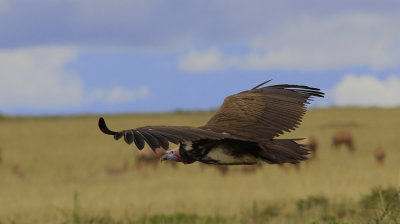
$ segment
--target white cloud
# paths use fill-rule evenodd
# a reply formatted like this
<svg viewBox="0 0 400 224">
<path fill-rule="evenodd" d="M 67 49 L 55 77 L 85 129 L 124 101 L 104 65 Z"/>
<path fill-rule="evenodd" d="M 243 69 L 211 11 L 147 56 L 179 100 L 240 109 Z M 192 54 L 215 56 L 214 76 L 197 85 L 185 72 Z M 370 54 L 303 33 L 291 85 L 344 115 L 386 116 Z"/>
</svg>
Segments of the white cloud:
<svg viewBox="0 0 400 224">
<path fill-rule="evenodd" d="M 8 0 L 0 0 L 0 12 L 5 11 L 7 11 L 9 9 L 9 5 Z"/>
<path fill-rule="evenodd" d="M 149 88 L 146 86 L 141 86 L 138 88 L 133 90 L 127 89 L 121 86 L 117 86 L 110 89 L 111 90 L 98 89 L 94 90 L 89 96 L 87 100 L 91 102 L 94 101 L 102 101 L 108 104 L 111 104 L 125 102 L 148 99 L 149 95 Z"/>
<path fill-rule="evenodd" d="M 62 108 L 80 106 L 94 101 L 99 102 L 104 102 L 108 104 L 146 99 L 149 94 L 149 90 L 145 85 L 135 90 L 129 90 L 121 86 L 113 86 L 107 92 L 99 89 L 91 92 L 85 91 L 84 84 L 80 76 L 66 69 L 66 65 L 76 59 L 78 53 L 76 49 L 65 47 L 33 47 L 13 50 L 4 50 L 0 51 L 0 109 L 13 108 L 17 107 L 49 109 Z"/>
<path fill-rule="evenodd" d="M 372 75 L 357 76 L 352 74 L 349 74 L 342 79 L 341 82 L 334 87 L 331 92 L 331 96 L 334 105 L 341 106 L 360 106 L 364 107 L 369 106 L 374 106 L 389 107 L 400 106 L 400 77 L 394 75 L 390 76 L 385 80 L 379 80 Z"/>
<path fill-rule="evenodd" d="M 82 100 L 83 90 L 82 82 L 77 75 L 64 69 L 64 66 L 76 58 L 77 53 L 75 49 L 64 47 L 34 47 L 14 50 L 6 50 L 0 51 L 0 107 L 15 107 L 20 106 L 36 108 L 54 108 L 64 106 L 74 106 L 80 104 Z"/>
<path fill-rule="evenodd" d="M 281 69 L 292 69 L 315 70 L 337 68 L 366 66 L 376 69 L 399 67 L 400 55 L 400 30 L 394 28 L 399 26 L 399 15 L 387 14 L 356 13 L 340 13 L 322 19 L 310 18 L 300 19 L 284 26 L 279 30 L 271 34 L 259 36 L 253 39 L 252 43 L 254 52 L 243 59 L 243 66 L 247 68 L 258 69 L 274 68 Z"/>
<path fill-rule="evenodd" d="M 186 55 L 180 60 L 179 64 L 179 68 L 185 71 L 195 72 L 210 71 L 220 70 L 224 66 L 223 57 L 222 53 L 214 49 L 210 49 L 202 52 L 200 52 L 196 50 L 190 50 L 187 55 Z"/>
<path fill-rule="evenodd" d="M 304 17 L 286 24 L 277 29 L 261 35 L 256 35 L 250 40 L 251 49 L 250 53 L 242 55 L 224 55 L 221 51 L 211 50 L 202 52 L 192 51 L 180 62 L 180 68 L 189 71 L 202 71 L 224 69 L 234 67 L 247 70 L 278 69 L 322 70 L 351 67 L 368 67 L 374 69 L 400 68 L 400 29 L 394 28 L 399 26 L 400 16 L 392 14 L 350 13 L 335 14 L 324 18 Z"/>
<path fill-rule="evenodd" d="M 149 90 L 147 86 L 142 86 L 135 90 L 130 90 L 126 89 L 123 87 L 115 87 L 106 95 L 105 102 L 110 103 L 117 103 L 122 102 L 133 101 L 141 99 L 147 99 L 149 95 Z"/>
</svg>

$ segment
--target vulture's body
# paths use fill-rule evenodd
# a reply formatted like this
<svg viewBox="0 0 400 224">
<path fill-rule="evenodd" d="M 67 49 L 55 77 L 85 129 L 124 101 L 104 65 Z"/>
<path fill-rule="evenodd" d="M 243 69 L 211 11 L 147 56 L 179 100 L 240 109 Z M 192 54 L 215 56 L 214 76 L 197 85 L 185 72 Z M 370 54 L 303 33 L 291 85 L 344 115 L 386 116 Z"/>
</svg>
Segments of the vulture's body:
<svg viewBox="0 0 400 224">
<path fill-rule="evenodd" d="M 263 161 L 269 163 L 295 163 L 307 159 L 308 151 L 294 141 L 298 139 L 274 139 L 284 132 L 288 132 L 295 129 L 299 125 L 306 110 L 306 106 L 313 97 L 323 97 L 323 93 L 318 89 L 305 86 L 291 85 L 279 85 L 262 87 L 267 81 L 249 90 L 227 97 L 214 116 L 203 126 L 198 127 L 178 126 L 148 126 L 115 132 L 108 129 L 103 118 L 99 119 L 99 126 L 102 132 L 113 136 L 117 140 L 123 137 L 128 144 L 134 143 L 141 151 L 146 143 L 154 150 L 160 147 L 168 150 L 169 142 L 180 144 L 178 148 L 164 152 L 161 156 L 161 160 L 173 160 L 187 164 L 197 161 L 210 164 L 226 165 L 253 164 Z"/>
</svg>

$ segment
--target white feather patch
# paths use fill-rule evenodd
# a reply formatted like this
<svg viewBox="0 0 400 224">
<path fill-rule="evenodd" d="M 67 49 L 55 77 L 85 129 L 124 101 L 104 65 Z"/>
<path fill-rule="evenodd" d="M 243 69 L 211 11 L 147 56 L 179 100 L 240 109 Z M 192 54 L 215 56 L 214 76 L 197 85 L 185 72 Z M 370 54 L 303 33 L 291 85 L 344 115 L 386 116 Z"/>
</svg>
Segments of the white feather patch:
<svg viewBox="0 0 400 224">
<path fill-rule="evenodd" d="M 214 160 L 220 161 L 222 163 L 241 163 L 239 162 L 248 163 L 253 163 L 258 162 L 257 158 L 249 154 L 250 155 L 239 156 L 241 157 L 235 157 L 227 153 L 226 150 L 230 150 L 229 149 L 218 147 L 212 150 L 207 154 L 207 158 Z"/>
<path fill-rule="evenodd" d="M 182 142 L 182 144 L 183 148 L 187 151 L 189 151 L 193 150 L 192 143 L 191 141 L 184 141 L 186 142 Z"/>
</svg>

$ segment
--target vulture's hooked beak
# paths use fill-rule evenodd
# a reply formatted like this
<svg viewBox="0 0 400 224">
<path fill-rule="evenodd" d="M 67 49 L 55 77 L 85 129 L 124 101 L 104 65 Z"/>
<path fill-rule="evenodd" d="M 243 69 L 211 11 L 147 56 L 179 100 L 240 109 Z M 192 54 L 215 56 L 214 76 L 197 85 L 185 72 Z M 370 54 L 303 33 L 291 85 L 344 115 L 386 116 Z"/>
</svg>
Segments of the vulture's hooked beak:
<svg viewBox="0 0 400 224">
<path fill-rule="evenodd" d="M 161 162 L 167 160 L 168 160 L 168 151 L 164 151 L 160 156 L 159 158 Z"/>
<path fill-rule="evenodd" d="M 160 158 L 160 161 L 171 160 L 176 162 L 180 162 L 181 161 L 180 159 L 179 152 L 179 148 L 176 148 L 171 150 L 165 151 L 161 154 L 159 158 Z"/>
</svg>

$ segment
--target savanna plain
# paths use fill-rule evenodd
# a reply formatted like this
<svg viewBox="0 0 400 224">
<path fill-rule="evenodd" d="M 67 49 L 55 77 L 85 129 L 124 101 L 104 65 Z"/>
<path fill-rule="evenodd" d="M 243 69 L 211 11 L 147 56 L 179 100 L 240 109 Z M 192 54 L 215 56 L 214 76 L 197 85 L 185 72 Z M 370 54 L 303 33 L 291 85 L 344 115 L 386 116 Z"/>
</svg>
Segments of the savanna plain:
<svg viewBox="0 0 400 224">
<path fill-rule="evenodd" d="M 315 137 L 318 142 L 318 150 L 315 158 L 307 162 L 302 162 L 299 167 L 264 164 L 253 171 L 244 171 L 242 166 L 232 167 L 224 174 L 214 166 L 195 163 L 190 165 L 173 165 L 167 162 L 138 166 L 139 151 L 136 147 L 114 139 L 101 133 L 97 126 L 99 115 L 60 117 L 0 117 L 0 146 L 1 150 L 0 173 L 0 223 L 216 223 L 400 223 L 400 108 L 388 109 L 331 108 L 309 110 L 299 128 L 279 138 Z M 213 112 L 177 112 L 164 114 L 140 114 L 104 115 L 111 130 L 119 130 L 148 125 L 182 125 L 201 126 L 212 116 Z M 351 153 L 344 145 L 335 150 L 331 145 L 332 136 L 341 129 L 352 133 L 355 143 L 355 150 Z M 385 151 L 384 165 L 378 165 L 373 155 L 374 150 L 379 147 Z"/>
</svg>

